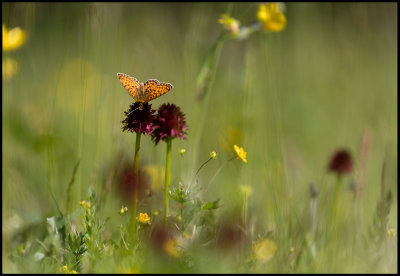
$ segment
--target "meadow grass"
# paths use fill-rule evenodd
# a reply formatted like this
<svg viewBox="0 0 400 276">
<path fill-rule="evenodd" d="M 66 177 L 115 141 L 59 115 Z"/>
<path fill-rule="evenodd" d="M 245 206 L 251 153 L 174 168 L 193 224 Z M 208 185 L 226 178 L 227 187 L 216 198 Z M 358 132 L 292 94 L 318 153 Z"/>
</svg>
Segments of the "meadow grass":
<svg viewBox="0 0 400 276">
<path fill-rule="evenodd" d="M 3 52 L 2 126 L 3 150 L 2 159 L 3 273 L 95 272 L 188 273 L 397 273 L 397 71 L 397 3 L 287 3 L 285 11 L 287 26 L 280 32 L 256 31 L 243 40 L 222 37 L 228 32 L 217 20 L 225 13 L 240 21 L 242 27 L 256 22 L 259 3 L 2 3 L 3 24 L 8 28 L 19 27 L 27 33 L 26 42 L 16 50 Z M 131 213 L 131 202 L 119 192 L 125 166 L 133 168 L 136 134 L 121 131 L 124 113 L 133 101 L 116 77 L 119 72 L 128 74 L 143 82 L 153 78 L 173 84 L 174 89 L 151 102 L 153 110 L 168 102 L 178 106 L 185 115 L 188 128 L 187 139 L 174 139 L 171 145 L 169 213 L 172 227 L 179 238 L 166 240 L 163 228 L 157 228 L 164 215 L 164 180 L 167 148 L 162 141 L 156 147 L 148 134 L 141 136 L 138 168 L 145 176 L 151 196 L 139 198 L 136 215 Z M 341 148 L 348 149 L 353 159 L 353 171 L 341 177 L 341 187 L 337 189 L 337 174 L 327 171 L 331 156 Z M 139 222 L 134 241 L 129 240 L 130 217 L 138 217 L 140 213 L 147 213 L 151 219 L 151 225 Z M 247 164 L 236 158 L 233 145 L 242 146 L 247 154 Z M 6 60 L 14 61 L 15 74 L 10 77 L 4 75 Z M 214 150 L 219 154 L 196 173 Z M 313 197 L 310 193 L 311 182 L 319 189 Z M 203 97 L 199 98 L 199 87 L 205 88 Z M 119 212 L 122 206 L 128 206 L 128 213 Z M 203 76 L 205 65 L 210 73 Z M 180 147 L 187 151 L 179 155 Z"/>
</svg>

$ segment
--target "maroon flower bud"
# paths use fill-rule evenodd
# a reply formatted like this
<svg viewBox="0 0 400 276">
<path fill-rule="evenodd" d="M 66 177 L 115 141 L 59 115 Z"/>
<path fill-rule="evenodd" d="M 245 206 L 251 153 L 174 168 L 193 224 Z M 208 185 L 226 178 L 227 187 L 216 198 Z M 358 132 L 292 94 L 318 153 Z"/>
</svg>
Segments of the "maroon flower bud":
<svg viewBox="0 0 400 276">
<path fill-rule="evenodd" d="M 349 173 L 351 172 L 353 168 L 353 164 L 352 159 L 350 153 L 346 150 L 338 150 L 332 157 L 330 161 L 329 168 L 329 170 L 335 172 L 339 175 L 343 174 L 344 173 Z"/>
</svg>

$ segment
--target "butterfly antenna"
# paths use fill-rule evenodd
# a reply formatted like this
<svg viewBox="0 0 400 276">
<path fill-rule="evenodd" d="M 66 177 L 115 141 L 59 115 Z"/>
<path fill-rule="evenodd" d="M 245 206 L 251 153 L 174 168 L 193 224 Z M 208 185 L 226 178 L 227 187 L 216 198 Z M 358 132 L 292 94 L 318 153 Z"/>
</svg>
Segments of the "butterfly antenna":
<svg viewBox="0 0 400 276">
<path fill-rule="evenodd" d="M 140 108 L 138 107 L 128 113 L 127 116 L 131 115 L 130 114 Z"/>
</svg>

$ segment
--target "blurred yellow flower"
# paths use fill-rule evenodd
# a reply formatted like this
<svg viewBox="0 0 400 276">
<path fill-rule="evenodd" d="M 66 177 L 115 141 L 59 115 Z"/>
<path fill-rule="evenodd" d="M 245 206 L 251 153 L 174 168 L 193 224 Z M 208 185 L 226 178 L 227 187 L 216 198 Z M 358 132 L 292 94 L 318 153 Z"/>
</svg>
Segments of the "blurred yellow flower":
<svg viewBox="0 0 400 276">
<path fill-rule="evenodd" d="M 2 63 L 2 78 L 5 80 L 7 80 L 13 77 L 18 71 L 18 65 L 16 61 L 14 59 L 10 58 L 5 58 Z"/>
<path fill-rule="evenodd" d="M 210 154 L 210 158 L 215 159 L 218 157 L 218 153 L 214 150 L 215 151 L 211 151 Z"/>
<path fill-rule="evenodd" d="M 85 202 L 87 201 L 83 200 L 79 202 L 80 206 L 84 208 L 86 211 L 86 209 L 90 209 L 91 207 L 91 203 L 89 202 Z"/>
<path fill-rule="evenodd" d="M 139 222 L 143 224 L 148 224 L 150 220 L 150 218 L 147 213 L 140 213 L 137 219 L 138 219 Z"/>
<path fill-rule="evenodd" d="M 248 185 L 241 185 L 239 186 L 239 190 L 244 196 L 248 197 L 251 196 L 252 192 L 252 187 Z"/>
<path fill-rule="evenodd" d="M 387 233 L 389 238 L 392 238 L 396 236 L 396 230 L 393 228 L 389 228 L 391 229 L 388 229 Z"/>
<path fill-rule="evenodd" d="M 267 238 L 268 239 L 261 240 L 257 242 L 256 243 L 253 247 L 253 257 L 258 260 L 262 262 L 266 262 L 272 258 L 275 254 L 277 249 L 276 243 L 273 241 Z"/>
<path fill-rule="evenodd" d="M 159 166 L 153 165 L 145 165 L 143 168 L 143 169 L 150 178 L 150 186 L 153 191 L 157 191 L 161 190 L 164 186 L 165 168 Z"/>
<path fill-rule="evenodd" d="M 26 40 L 26 32 L 21 29 L 22 28 L 16 27 L 10 30 L 7 29 L 3 23 L 3 51 L 9 51 L 14 50 L 18 48 L 23 45 L 23 44 Z"/>
<path fill-rule="evenodd" d="M 259 11 L 258 9 L 257 16 L 258 20 L 263 24 L 264 30 L 269 31 L 275 32 L 279 32 L 283 30 L 286 26 L 287 22 L 287 20 L 284 14 L 279 10 L 278 5 L 277 3 L 269 3 L 267 4 L 260 4 Z"/>
<path fill-rule="evenodd" d="M 178 257 L 180 256 L 180 252 L 177 249 L 177 241 L 174 239 L 168 239 L 164 244 L 164 246 L 163 247 L 166 253 L 173 257 Z"/>
<path fill-rule="evenodd" d="M 245 163 L 247 163 L 246 156 L 247 154 L 241 146 L 240 148 L 236 145 L 234 145 L 234 150 L 238 158 L 242 160 Z"/>
<path fill-rule="evenodd" d="M 239 33 L 240 22 L 234 18 L 230 17 L 226 14 L 222 14 L 221 16 L 222 17 L 218 19 L 218 23 L 224 25 L 225 29 L 231 32 L 235 35 L 238 35 Z"/>
</svg>

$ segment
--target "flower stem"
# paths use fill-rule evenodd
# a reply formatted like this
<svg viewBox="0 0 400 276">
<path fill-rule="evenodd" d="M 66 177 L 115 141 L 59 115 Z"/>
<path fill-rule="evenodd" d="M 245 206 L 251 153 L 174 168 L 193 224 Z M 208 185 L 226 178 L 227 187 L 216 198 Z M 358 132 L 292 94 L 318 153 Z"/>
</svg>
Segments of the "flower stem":
<svg viewBox="0 0 400 276">
<path fill-rule="evenodd" d="M 164 197 L 164 222 L 168 221 L 167 220 L 168 214 L 168 195 L 170 180 L 171 157 L 171 155 L 172 140 L 168 139 L 166 143 L 167 143 L 166 163 L 165 174 L 165 178 Z"/>
<path fill-rule="evenodd" d="M 137 202 L 139 179 L 139 151 L 140 147 L 141 133 L 136 131 L 135 157 L 134 155 L 134 174 L 135 180 L 133 195 L 132 209 L 130 221 L 130 227 L 129 232 L 131 239 L 132 240 L 133 240 L 136 230 L 136 220 Z"/>
<path fill-rule="evenodd" d="M 201 165 L 195 175 L 196 176 L 197 176 L 203 166 L 204 166 L 211 160 L 213 159 L 211 158 L 208 159 L 208 160 Z"/>
<path fill-rule="evenodd" d="M 339 201 L 341 186 L 342 182 L 341 179 L 342 179 L 341 175 L 338 175 L 337 183 L 336 184 L 334 197 L 333 206 L 333 219 L 336 220 L 338 214 L 339 208 Z"/>
<path fill-rule="evenodd" d="M 236 158 L 236 156 L 233 157 L 225 161 L 219 168 L 213 176 L 209 182 L 206 188 L 205 193 L 207 192 L 209 187 L 219 173 L 226 164 L 230 161 Z"/>
</svg>

